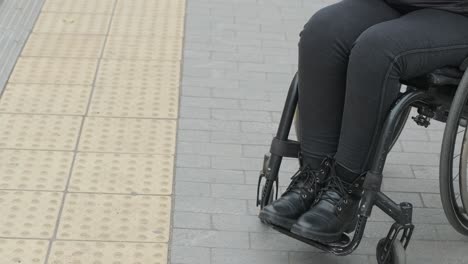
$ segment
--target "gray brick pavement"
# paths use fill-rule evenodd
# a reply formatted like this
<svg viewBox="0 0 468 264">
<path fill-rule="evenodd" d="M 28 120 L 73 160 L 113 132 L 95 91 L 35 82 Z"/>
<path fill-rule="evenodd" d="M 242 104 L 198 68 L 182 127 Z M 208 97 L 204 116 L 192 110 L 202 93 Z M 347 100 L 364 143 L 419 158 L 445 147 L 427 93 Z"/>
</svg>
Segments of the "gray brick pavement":
<svg viewBox="0 0 468 264">
<path fill-rule="evenodd" d="M 20 0 L 10 1 L 0 0 L 0 46 L 2 47 L 0 50 L 0 61 L 2 62 L 2 66 L 0 69 L 0 93 L 2 93 L 4 88 L 22 50 L 34 26 L 36 20 L 45 1 L 43 0 Z"/>
<path fill-rule="evenodd" d="M 271 264 L 346 263 L 375 263 L 375 246 L 380 238 L 385 235 L 392 223 L 390 218 L 375 208 L 361 245 L 353 255 L 344 258 L 329 255 L 282 235 L 260 223 L 257 218 L 258 209 L 255 205 L 256 182 L 263 155 L 268 151 L 269 144 L 277 126 L 290 80 L 296 68 L 298 33 L 311 14 L 335 0 L 188 0 L 180 117 L 178 132 L 173 229 L 171 251 L 171 264 L 222 264 L 267 263 Z M 468 244 L 468 239 L 455 232 L 445 218 L 438 193 L 438 156 L 444 125 L 436 122 L 427 129 L 423 129 L 409 122 L 390 155 L 386 168 L 383 188 L 388 195 L 397 201 L 409 201 L 415 206 L 414 221 L 417 226 L 408 253 L 409 263 L 468 263 L 465 251 Z M 280 185 L 282 189 L 288 184 L 288 180 L 297 167 L 297 160 L 286 160 L 282 168 Z"/>
</svg>

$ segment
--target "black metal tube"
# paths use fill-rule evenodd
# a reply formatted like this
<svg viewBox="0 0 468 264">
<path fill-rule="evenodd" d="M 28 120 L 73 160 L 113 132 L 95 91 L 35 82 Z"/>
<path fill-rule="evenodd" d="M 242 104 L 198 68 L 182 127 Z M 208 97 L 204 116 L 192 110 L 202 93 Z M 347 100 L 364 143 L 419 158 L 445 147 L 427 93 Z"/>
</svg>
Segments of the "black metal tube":
<svg viewBox="0 0 468 264">
<path fill-rule="evenodd" d="M 367 217 L 365 216 L 359 215 L 358 220 L 355 232 L 351 241 L 347 246 L 333 249 L 332 253 L 339 256 L 343 256 L 351 254 L 359 245 L 362 239 L 366 225 L 367 221 Z"/>
<path fill-rule="evenodd" d="M 276 136 L 276 138 L 284 141 L 288 139 L 294 116 L 297 105 L 298 100 L 297 73 L 293 79 L 290 85 L 280 121 Z M 267 200 L 271 193 L 274 183 L 277 179 L 282 160 L 283 157 L 275 154 L 271 154 L 270 160 L 268 166 L 267 180 L 265 184 L 265 195 L 262 201 L 262 209 L 266 204 Z"/>
<path fill-rule="evenodd" d="M 290 85 L 288 93 L 282 114 L 277 132 L 276 137 L 281 140 L 287 140 L 291 129 L 296 108 L 298 101 L 298 89 L 297 84 L 298 86 L 297 73 L 293 79 Z"/>
<path fill-rule="evenodd" d="M 401 116 L 409 106 L 417 101 L 421 101 L 430 97 L 425 92 L 417 90 L 410 90 L 401 96 L 396 102 L 392 108 L 389 113 L 382 129 L 382 133 L 378 142 L 375 152 L 374 160 L 372 161 L 370 170 L 371 174 L 378 175 L 382 175 L 383 170 L 387 156 L 389 152 L 393 137 L 398 121 Z"/>
<path fill-rule="evenodd" d="M 367 217 L 370 217 L 372 210 L 376 197 L 377 191 L 367 190 L 363 193 L 360 204 L 359 215 Z"/>
<path fill-rule="evenodd" d="M 379 191 L 376 195 L 375 204 L 378 207 L 384 212 L 391 217 L 397 222 L 399 223 L 401 218 L 402 213 L 399 205 L 397 204 L 383 193 Z"/>
</svg>

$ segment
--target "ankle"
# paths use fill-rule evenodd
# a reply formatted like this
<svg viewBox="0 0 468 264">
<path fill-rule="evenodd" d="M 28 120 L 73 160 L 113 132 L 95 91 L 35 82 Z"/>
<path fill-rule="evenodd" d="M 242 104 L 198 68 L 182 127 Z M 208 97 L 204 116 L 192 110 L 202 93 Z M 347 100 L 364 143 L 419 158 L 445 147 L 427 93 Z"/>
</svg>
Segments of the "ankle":
<svg viewBox="0 0 468 264">
<path fill-rule="evenodd" d="M 300 158 L 302 166 L 308 166 L 313 169 L 317 169 L 321 168 L 323 163 L 325 162 L 328 157 L 324 156 L 313 156 L 307 155 L 309 156 L 301 156 Z"/>
<path fill-rule="evenodd" d="M 340 163 L 336 162 L 336 172 L 337 176 L 341 178 L 344 181 L 348 183 L 353 183 L 356 179 L 362 175 L 362 172 L 358 172 L 351 170 Z"/>
</svg>

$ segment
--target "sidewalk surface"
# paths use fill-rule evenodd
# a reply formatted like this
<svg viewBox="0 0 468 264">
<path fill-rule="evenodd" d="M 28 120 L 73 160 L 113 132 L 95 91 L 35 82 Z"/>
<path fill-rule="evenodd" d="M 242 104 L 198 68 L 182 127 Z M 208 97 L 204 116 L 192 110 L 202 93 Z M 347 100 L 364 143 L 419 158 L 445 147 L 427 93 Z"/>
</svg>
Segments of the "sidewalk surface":
<svg viewBox="0 0 468 264">
<path fill-rule="evenodd" d="M 255 197 L 258 172 L 261 168 L 263 154 L 268 151 L 270 142 L 277 126 L 289 83 L 297 67 L 297 45 L 299 32 L 310 16 L 319 9 L 334 2 L 326 0 L 187 0 L 187 7 L 180 120 L 178 133 L 175 205 L 171 260 L 173 264 L 236 264 L 253 263 L 260 264 L 375 263 L 375 248 L 379 239 L 385 236 L 392 223 L 379 209 L 375 209 L 361 246 L 351 257 L 336 257 L 321 253 L 308 246 L 288 238 L 260 224 L 256 216 Z M 408 264 L 468 263 L 468 238 L 458 235 L 447 222 L 438 196 L 438 154 L 440 150 L 443 125 L 436 122 L 426 130 L 409 122 L 388 160 L 385 172 L 384 191 L 397 201 L 409 201 L 415 206 L 414 219 L 416 226 L 414 238 L 408 250 Z M 290 161 L 283 165 L 284 171 L 280 183 L 284 188 L 289 182 L 289 178 L 296 169 L 296 161 Z"/>
<path fill-rule="evenodd" d="M 333 2 L 329 0 L 46 0 L 0 99 L 0 263 L 48 264 L 258 264 L 376 263 L 375 248 L 379 239 L 385 236 L 392 222 L 376 208 L 361 245 L 353 255 L 346 257 L 331 256 L 277 233 L 259 222 L 255 205 L 256 184 L 262 161 L 277 126 L 290 80 L 297 68 L 297 45 L 299 31 L 312 13 Z M 446 220 L 438 193 L 438 159 L 444 124 L 435 123 L 426 130 L 409 122 L 389 158 L 385 171 L 384 191 L 395 200 L 413 202 L 416 230 L 408 251 L 408 264 L 468 264 L 468 239 L 456 233 Z M 283 190 L 297 167 L 297 160 L 286 160 L 282 168 L 280 184 Z"/>
<path fill-rule="evenodd" d="M 184 0 L 46 0 L 39 16 L 4 90 L 0 103 L 0 208 L 0 263 L 48 264 L 117 264 L 147 264 L 167 263 L 171 220 L 173 171 L 179 95 L 179 86 L 185 7 Z"/>
</svg>

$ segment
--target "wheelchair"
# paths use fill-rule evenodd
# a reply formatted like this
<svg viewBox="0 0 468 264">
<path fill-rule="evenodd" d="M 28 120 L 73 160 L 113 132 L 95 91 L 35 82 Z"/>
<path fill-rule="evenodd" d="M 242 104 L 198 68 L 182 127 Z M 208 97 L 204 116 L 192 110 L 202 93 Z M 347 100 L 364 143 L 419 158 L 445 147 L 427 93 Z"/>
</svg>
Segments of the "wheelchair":
<svg viewBox="0 0 468 264">
<path fill-rule="evenodd" d="M 400 135 L 413 107 L 417 109 L 417 115 L 412 118 L 416 124 L 427 128 L 430 124 L 431 119 L 446 123 L 441 148 L 439 177 L 441 198 L 444 211 L 450 224 L 460 233 L 468 236 L 468 165 L 468 109 L 467 105 L 468 91 L 468 58 L 458 67 L 445 67 L 410 80 L 402 80 L 401 84 L 406 85 L 406 91 L 400 92 L 399 96 L 388 113 L 378 142 L 374 149 L 375 154 L 365 178 L 363 185 L 363 192 L 358 213 L 358 221 L 353 234 L 343 234 L 341 240 L 330 244 L 325 244 L 298 236 L 278 226 L 271 226 L 276 230 L 297 240 L 301 241 L 326 252 L 341 256 L 351 254 L 358 246 L 363 236 L 367 221 L 375 205 L 395 221 L 389 230 L 387 236 L 378 242 L 376 252 L 378 264 L 400 264 L 406 262 L 405 251 L 411 239 L 414 228 L 412 221 L 412 215 L 413 207 L 411 203 L 405 202 L 398 204 L 385 195 L 381 190 L 383 171 L 387 156 Z M 299 158 L 300 148 L 300 134 L 297 130 L 298 141 L 289 139 L 289 134 L 294 122 L 294 118 L 297 113 L 298 93 L 298 79 L 296 74 L 291 82 L 277 132 L 272 141 L 269 153 L 264 156 L 263 166 L 258 180 L 257 195 L 257 206 L 265 207 L 278 197 L 278 176 L 283 157 Z M 296 131 L 298 126 L 296 117 Z"/>
</svg>

